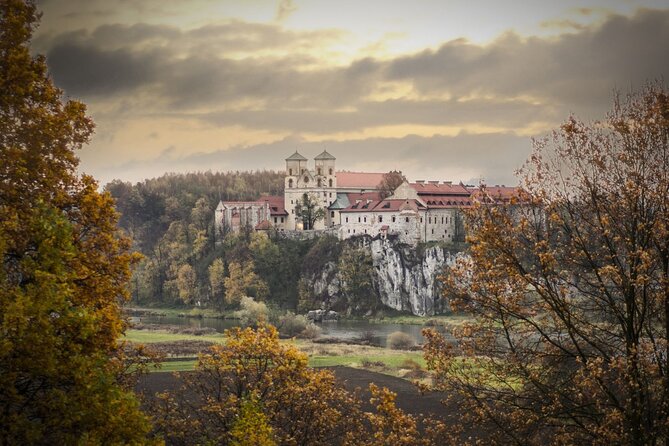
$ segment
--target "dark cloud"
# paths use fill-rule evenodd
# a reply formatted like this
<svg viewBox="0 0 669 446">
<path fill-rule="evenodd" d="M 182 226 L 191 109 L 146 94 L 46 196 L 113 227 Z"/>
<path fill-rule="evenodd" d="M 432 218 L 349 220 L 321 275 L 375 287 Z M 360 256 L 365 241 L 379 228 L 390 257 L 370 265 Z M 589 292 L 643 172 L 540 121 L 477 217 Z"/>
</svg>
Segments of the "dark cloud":
<svg viewBox="0 0 669 446">
<path fill-rule="evenodd" d="M 643 10 L 632 17 L 612 16 L 601 25 L 553 38 L 522 38 L 512 33 L 507 34 L 488 45 L 475 45 L 462 40 L 448 42 L 436 50 L 400 58 L 391 63 L 388 72 L 391 79 L 411 81 L 424 94 L 444 92 L 465 96 L 476 92 L 508 97 L 528 95 L 541 99 L 561 102 L 570 106 L 597 107 L 608 103 L 612 87 L 625 88 L 631 84 L 638 86 L 648 79 L 660 77 L 669 70 L 669 11 Z"/>
</svg>

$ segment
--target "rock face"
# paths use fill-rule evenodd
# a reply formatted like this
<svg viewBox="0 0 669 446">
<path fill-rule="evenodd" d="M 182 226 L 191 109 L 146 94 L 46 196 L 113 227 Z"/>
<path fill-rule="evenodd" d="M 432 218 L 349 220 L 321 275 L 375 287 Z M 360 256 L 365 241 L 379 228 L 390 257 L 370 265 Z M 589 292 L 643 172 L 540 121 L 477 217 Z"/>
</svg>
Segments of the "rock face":
<svg viewBox="0 0 669 446">
<path fill-rule="evenodd" d="M 448 310 L 448 305 L 441 296 L 440 284 L 437 279 L 446 265 L 452 265 L 460 254 L 452 252 L 440 246 L 432 246 L 418 252 L 415 247 L 408 246 L 389 239 L 360 238 L 356 241 L 347 241 L 343 243 L 355 243 L 363 249 L 369 250 L 372 256 L 374 274 L 372 278 L 377 298 L 386 306 L 395 310 L 408 312 L 420 316 L 430 316 Z M 327 306 L 340 300 L 341 285 L 337 272 L 337 265 L 333 262 L 326 262 L 322 268 L 307 278 L 307 284 L 312 294 Z"/>
<path fill-rule="evenodd" d="M 375 271 L 375 287 L 378 291 L 379 298 L 384 305 L 399 311 L 408 311 L 415 315 L 422 316 L 427 316 L 444 311 L 447 304 L 442 300 L 440 284 L 437 279 L 446 265 L 452 265 L 458 257 L 439 246 L 428 247 L 420 256 L 413 248 L 402 245 L 398 245 L 388 240 L 372 240 L 370 245 Z"/>
</svg>

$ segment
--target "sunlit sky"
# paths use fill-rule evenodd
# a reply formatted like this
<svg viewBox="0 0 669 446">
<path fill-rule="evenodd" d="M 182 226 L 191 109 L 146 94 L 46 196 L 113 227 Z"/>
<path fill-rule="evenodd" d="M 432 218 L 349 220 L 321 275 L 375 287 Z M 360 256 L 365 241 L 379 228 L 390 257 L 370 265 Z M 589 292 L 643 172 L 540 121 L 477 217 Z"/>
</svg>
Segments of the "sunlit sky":
<svg viewBox="0 0 669 446">
<path fill-rule="evenodd" d="M 283 169 L 283 159 L 297 150 L 309 158 L 326 149 L 336 156 L 339 169 L 377 171 L 402 170 L 408 178 L 515 184 L 514 173 L 531 151 L 531 138 L 543 136 L 573 113 L 585 119 L 603 118 L 615 89 L 625 92 L 669 73 L 669 9 L 666 1 L 537 1 L 524 2 L 444 0 L 440 1 L 212 0 L 41 0 L 42 22 L 33 42 L 34 51 L 46 54 L 52 76 L 68 97 L 85 101 L 98 127 L 90 145 L 81 151 L 81 170 L 94 175 L 104 183 L 116 178 L 135 182 L 169 172 Z"/>
</svg>

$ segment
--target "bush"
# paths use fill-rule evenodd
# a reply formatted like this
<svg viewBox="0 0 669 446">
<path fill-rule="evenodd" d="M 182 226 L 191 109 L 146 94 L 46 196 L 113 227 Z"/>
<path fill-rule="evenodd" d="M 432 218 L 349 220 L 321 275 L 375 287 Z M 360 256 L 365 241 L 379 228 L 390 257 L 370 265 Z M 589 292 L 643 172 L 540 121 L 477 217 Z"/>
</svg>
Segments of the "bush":
<svg viewBox="0 0 669 446">
<path fill-rule="evenodd" d="M 297 315 L 291 312 L 287 312 L 287 313 L 279 317 L 276 325 L 278 330 L 281 335 L 292 337 L 296 336 L 303 332 L 307 328 L 308 322 L 305 316 L 301 315 Z"/>
<path fill-rule="evenodd" d="M 401 367 L 405 369 L 420 370 L 422 369 L 422 367 L 419 363 L 409 357 L 402 362 Z"/>
<path fill-rule="evenodd" d="M 409 349 L 415 345 L 414 339 L 408 334 L 400 331 L 396 331 L 388 335 L 387 340 L 387 344 L 389 348 L 394 349 L 399 349 L 404 350 Z"/>
<path fill-rule="evenodd" d="M 319 337 L 321 335 L 322 329 L 318 326 L 313 323 L 309 323 L 305 328 L 299 335 L 300 338 L 309 339 L 315 339 Z"/>
<path fill-rule="evenodd" d="M 240 303 L 241 309 L 235 313 L 240 320 L 243 327 L 256 327 L 261 322 L 266 322 L 268 319 L 269 311 L 266 305 L 262 302 L 255 302 L 252 297 L 242 296 Z"/>
</svg>

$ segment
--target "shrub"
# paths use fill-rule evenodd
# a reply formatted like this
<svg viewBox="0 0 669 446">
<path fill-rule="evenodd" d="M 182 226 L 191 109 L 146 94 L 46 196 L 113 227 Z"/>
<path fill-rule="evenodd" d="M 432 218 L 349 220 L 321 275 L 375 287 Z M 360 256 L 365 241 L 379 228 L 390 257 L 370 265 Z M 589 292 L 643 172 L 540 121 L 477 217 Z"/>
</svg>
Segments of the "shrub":
<svg viewBox="0 0 669 446">
<path fill-rule="evenodd" d="M 299 337 L 306 339 L 314 339 L 318 338 L 321 334 L 322 330 L 321 327 L 318 326 L 313 323 L 308 323 L 306 327 L 304 329 L 299 335 Z"/>
<path fill-rule="evenodd" d="M 409 349 L 415 345 L 414 339 L 408 334 L 400 331 L 396 331 L 388 335 L 387 340 L 387 344 L 389 348 L 394 349 Z"/>
<path fill-rule="evenodd" d="M 277 328 L 280 334 L 291 337 L 297 336 L 301 333 L 306 329 L 308 325 L 308 321 L 305 316 L 301 315 L 297 315 L 291 312 L 287 312 L 287 313 L 279 317 L 277 321 Z"/>
<path fill-rule="evenodd" d="M 252 297 L 245 296 L 241 298 L 240 303 L 241 309 L 235 313 L 240 320 L 242 326 L 249 327 L 256 327 L 259 323 L 268 321 L 269 311 L 266 305 L 262 302 L 255 302 Z"/>
<path fill-rule="evenodd" d="M 410 358 L 406 358 L 403 362 L 402 361 L 401 368 L 416 370 L 421 370 L 422 366 L 417 362 Z"/>
</svg>

